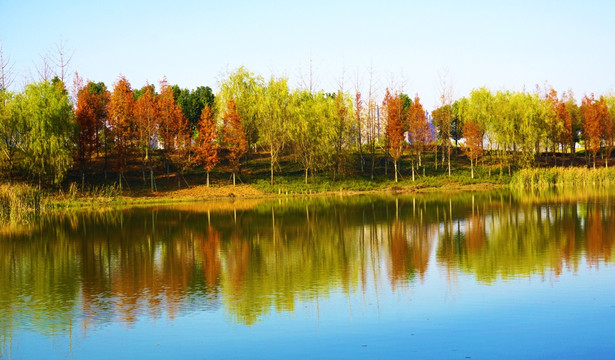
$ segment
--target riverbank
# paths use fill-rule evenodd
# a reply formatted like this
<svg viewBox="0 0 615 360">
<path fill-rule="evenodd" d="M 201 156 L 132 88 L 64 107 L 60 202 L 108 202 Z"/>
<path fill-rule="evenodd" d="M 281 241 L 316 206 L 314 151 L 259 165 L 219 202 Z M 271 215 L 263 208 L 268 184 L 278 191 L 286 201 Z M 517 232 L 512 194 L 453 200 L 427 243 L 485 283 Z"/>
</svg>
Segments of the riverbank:
<svg viewBox="0 0 615 360">
<path fill-rule="evenodd" d="M 398 194 L 448 192 L 452 193 L 486 191 L 508 188 L 525 189 L 541 189 L 560 186 L 608 186 L 615 183 L 615 168 L 588 169 L 584 168 L 542 168 L 517 170 L 512 177 L 490 174 L 486 171 L 473 180 L 466 172 L 461 171 L 449 177 L 445 174 L 433 176 L 417 176 L 414 180 L 404 177 L 398 183 L 382 175 L 372 180 L 366 177 L 349 177 L 333 182 L 329 176 L 314 176 L 306 185 L 302 176 L 278 176 L 273 186 L 266 180 L 249 181 L 235 186 L 222 183 L 218 183 L 209 187 L 202 184 L 173 189 L 168 187 L 160 191 L 153 192 L 145 188 L 121 189 L 115 185 L 100 186 L 81 190 L 74 183 L 63 189 L 40 189 L 24 184 L 0 185 L 0 221 L 27 221 L 34 216 L 59 210 L 133 206 L 138 205 L 154 205 L 211 201 L 222 199 L 260 199 L 284 197 L 340 196 L 381 193 Z"/>
</svg>

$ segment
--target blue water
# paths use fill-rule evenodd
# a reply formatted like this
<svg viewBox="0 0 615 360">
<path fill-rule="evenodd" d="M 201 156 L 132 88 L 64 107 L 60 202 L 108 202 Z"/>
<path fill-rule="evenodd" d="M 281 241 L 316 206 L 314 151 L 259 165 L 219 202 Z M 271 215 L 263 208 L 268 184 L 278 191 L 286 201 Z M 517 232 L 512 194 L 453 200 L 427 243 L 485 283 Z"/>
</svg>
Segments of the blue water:
<svg viewBox="0 0 615 360">
<path fill-rule="evenodd" d="M 423 214 L 418 216 L 416 199 L 392 199 L 365 199 L 347 204 L 307 204 L 316 209 L 305 220 L 291 210 L 273 207 L 278 213 L 271 217 L 268 203 L 233 211 L 211 209 L 208 220 L 198 208 L 133 209 L 106 220 L 92 220 L 91 215 L 75 216 L 69 226 L 64 220 L 47 220 L 41 231 L 4 238 L 3 280 L 14 292 L 1 298 L 3 357 L 15 359 L 60 359 L 277 358 L 448 358 L 452 359 L 537 358 L 612 358 L 615 350 L 611 335 L 615 329 L 615 276 L 611 233 L 608 227 L 615 213 L 608 197 L 553 205 L 508 203 L 505 211 L 489 197 L 460 198 L 433 203 L 421 198 Z M 217 276 L 206 281 L 198 272 L 202 259 L 194 255 L 196 234 L 204 234 L 199 223 L 219 229 L 219 247 L 213 251 Z M 450 223 L 465 233 L 457 236 L 454 262 L 443 257 L 444 228 Z M 524 219 L 514 225 L 525 234 L 539 234 L 534 237 L 496 238 L 497 231 L 512 214 Z M 350 219 L 373 204 L 382 216 L 354 225 Z M 565 238 L 574 246 L 562 245 L 557 226 L 574 220 L 579 225 Z M 406 224 L 402 246 L 391 238 L 398 223 Z M 120 234 L 134 234 L 121 241 L 102 243 L 100 239 Z M 402 272 L 394 270 L 396 252 L 404 252 Z M 564 215 L 563 222 L 534 215 L 543 212 Z M 14 256 L 29 257 L 24 268 L 15 265 Z M 470 241 L 483 244 L 465 252 L 462 248 Z M 482 229 L 478 240 L 471 238 L 472 226 Z M 154 212 L 162 224 L 146 223 Z M 89 252 L 83 241 L 101 244 Z M 361 236 L 362 229 L 371 227 L 376 233 Z M 555 247 L 543 236 L 554 233 Z M 41 241 L 41 232 L 57 231 Z M 305 204 L 294 202 L 291 207 L 302 210 Z M 313 220 L 312 235 L 304 235 Z M 37 249 L 48 246 L 42 258 Z M 499 259 L 510 268 L 497 267 Z M 144 228 L 143 238 L 133 235 Z M 602 236 L 597 246 L 592 236 Z M 241 237 L 233 228 L 242 227 Z M 59 258 L 50 266 L 49 257 Z M 348 219 L 344 224 L 331 219 Z M 440 218 L 447 209 L 449 218 Z"/>
</svg>

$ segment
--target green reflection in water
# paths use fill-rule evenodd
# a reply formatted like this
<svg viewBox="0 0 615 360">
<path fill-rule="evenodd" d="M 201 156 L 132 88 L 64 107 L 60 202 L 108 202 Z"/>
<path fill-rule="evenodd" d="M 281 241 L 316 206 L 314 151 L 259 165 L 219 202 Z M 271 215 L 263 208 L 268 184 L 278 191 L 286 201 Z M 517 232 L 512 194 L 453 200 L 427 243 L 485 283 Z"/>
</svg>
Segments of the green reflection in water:
<svg viewBox="0 0 615 360">
<path fill-rule="evenodd" d="M 360 292 L 367 293 L 404 288 L 417 281 L 427 281 L 430 267 L 443 267 L 453 278 L 464 272 L 487 284 L 503 279 L 533 275 L 557 276 L 567 269 L 574 271 L 585 261 L 590 267 L 612 261 L 615 224 L 612 192 L 601 190 L 570 193 L 489 193 L 390 197 L 380 196 L 337 197 L 264 201 L 224 202 L 62 214 L 41 219 L 39 223 L 28 227 L 0 229 L 0 334 L 7 348 L 13 333 L 21 329 L 30 329 L 48 336 L 68 334 L 77 329 L 85 333 L 106 323 L 117 322 L 130 326 L 140 317 L 176 317 L 193 311 L 222 310 L 234 321 L 241 324 L 253 324 L 271 311 L 292 312 L 299 301 L 316 301 L 334 292 L 349 294 Z"/>
</svg>

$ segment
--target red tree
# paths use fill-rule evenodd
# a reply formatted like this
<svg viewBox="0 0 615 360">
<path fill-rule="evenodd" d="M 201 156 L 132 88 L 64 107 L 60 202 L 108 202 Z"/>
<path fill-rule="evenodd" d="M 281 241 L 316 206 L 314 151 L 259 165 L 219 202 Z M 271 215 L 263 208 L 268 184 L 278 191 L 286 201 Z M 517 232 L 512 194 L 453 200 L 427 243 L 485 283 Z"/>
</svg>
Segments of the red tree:
<svg viewBox="0 0 615 360">
<path fill-rule="evenodd" d="M 137 100 L 135 106 L 135 114 L 136 126 L 139 137 L 139 145 L 142 151 L 143 171 L 143 178 L 145 182 L 144 168 L 146 163 L 149 165 L 150 181 L 150 189 L 154 192 L 155 183 L 154 185 L 153 167 L 151 157 L 151 152 L 153 145 L 153 139 L 157 128 L 158 118 L 158 108 L 153 86 L 147 85 L 143 88 L 141 96 Z"/>
<path fill-rule="evenodd" d="M 398 162 L 402 155 L 405 145 L 403 135 L 402 106 L 401 99 L 399 94 L 392 95 L 387 88 L 383 103 L 383 107 L 385 111 L 387 124 L 386 125 L 386 142 L 387 150 L 393 159 L 395 175 L 395 182 L 398 182 Z"/>
<path fill-rule="evenodd" d="M 202 109 L 200 120 L 198 126 L 198 138 L 195 152 L 196 162 L 204 167 L 207 173 L 207 186 L 209 187 L 210 183 L 209 178 L 210 172 L 218 163 L 218 156 L 217 131 L 212 109 L 207 105 Z"/>
<path fill-rule="evenodd" d="M 474 166 L 479 158 L 483 152 L 483 137 L 484 133 L 480 125 L 470 120 L 466 120 L 463 125 L 463 133 L 466 140 L 464 150 L 470 159 L 471 163 L 471 177 L 474 178 Z"/>
<path fill-rule="evenodd" d="M 234 100 L 230 99 L 227 104 L 226 112 L 223 118 L 223 141 L 228 153 L 228 157 L 233 173 L 233 186 L 236 182 L 236 172 L 239 171 L 241 158 L 247 151 L 247 137 L 241 122 L 241 118 L 237 111 L 236 105 Z"/>
<path fill-rule="evenodd" d="M 410 135 L 411 144 L 417 155 L 418 159 L 418 167 L 422 166 L 421 161 L 421 156 L 425 147 L 431 140 L 432 134 L 427 120 L 425 111 L 418 96 L 415 97 L 409 109 L 408 120 L 408 127 Z"/>
<path fill-rule="evenodd" d="M 600 141 L 605 131 L 606 117 L 608 118 L 608 109 L 604 101 L 596 101 L 592 93 L 591 97 L 585 96 L 582 100 L 581 110 L 586 146 L 592 153 L 593 157 L 593 166 L 595 169 L 596 163 L 596 155 L 600 148 Z"/>
<path fill-rule="evenodd" d="M 121 76 L 115 85 L 110 98 L 109 109 L 109 124 L 112 137 L 114 141 L 114 148 L 116 153 L 117 159 L 118 181 L 121 188 L 123 178 L 125 182 L 124 174 L 127 164 L 130 149 L 133 145 L 134 135 L 134 98 L 131 86 L 124 76 Z"/>
<path fill-rule="evenodd" d="M 160 84 L 161 88 L 158 100 L 159 122 L 159 129 L 158 133 L 161 139 L 164 151 L 163 152 L 167 170 L 167 177 L 169 173 L 169 167 L 172 163 L 176 168 L 178 173 L 178 187 L 184 170 L 192 164 L 192 157 L 190 156 L 191 144 L 188 122 L 181 108 L 177 103 L 174 97 L 173 89 L 168 84 L 165 78 Z"/>
</svg>

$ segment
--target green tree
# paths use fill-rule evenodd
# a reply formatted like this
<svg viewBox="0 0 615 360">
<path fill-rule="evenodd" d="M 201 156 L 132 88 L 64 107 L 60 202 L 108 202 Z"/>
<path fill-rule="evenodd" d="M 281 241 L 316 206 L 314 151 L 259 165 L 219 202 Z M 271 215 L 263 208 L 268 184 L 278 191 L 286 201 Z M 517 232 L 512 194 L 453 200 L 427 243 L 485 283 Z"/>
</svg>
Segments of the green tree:
<svg viewBox="0 0 615 360">
<path fill-rule="evenodd" d="M 7 174 L 9 181 L 11 181 L 16 161 L 16 156 L 20 148 L 21 143 L 23 140 L 23 133 L 19 119 L 16 112 L 16 103 L 14 99 L 14 95 L 10 92 L 4 90 L 0 90 L 0 158 L 3 161 L 0 164 L 4 174 Z"/>
<path fill-rule="evenodd" d="M 247 145 L 249 150 L 258 142 L 259 138 L 260 121 L 259 104 L 258 105 L 259 95 L 265 86 L 263 78 L 254 74 L 243 67 L 241 67 L 236 70 L 225 75 L 225 79 L 219 82 L 219 91 L 215 99 L 218 118 L 222 118 L 229 100 L 233 100 L 236 105 L 238 114 L 241 119 L 243 127 L 247 136 Z"/>
<path fill-rule="evenodd" d="M 292 98 L 289 91 L 286 78 L 276 79 L 272 77 L 267 86 L 261 94 L 261 99 L 259 102 L 259 115 L 261 119 L 259 132 L 260 136 L 259 142 L 269 151 L 270 159 L 270 182 L 272 186 L 274 182 L 274 170 L 276 166 L 279 168 L 279 157 L 288 142 L 290 133 L 289 129 L 291 112 Z"/>
<path fill-rule="evenodd" d="M 24 156 L 23 164 L 28 173 L 37 178 L 40 186 L 41 180 L 50 180 L 59 185 L 72 165 L 72 137 L 74 133 L 73 113 L 72 106 L 62 83 L 57 81 L 54 85 L 48 81 L 27 85 L 23 93 L 17 96 L 16 100 L 19 104 L 19 119 L 22 123 L 23 139 L 21 143 Z"/>
</svg>

